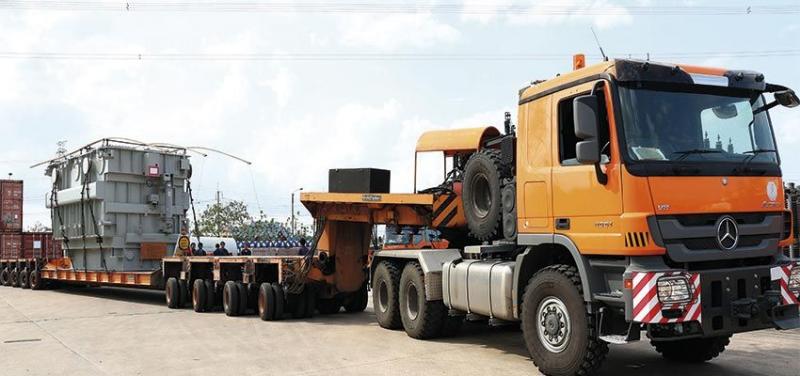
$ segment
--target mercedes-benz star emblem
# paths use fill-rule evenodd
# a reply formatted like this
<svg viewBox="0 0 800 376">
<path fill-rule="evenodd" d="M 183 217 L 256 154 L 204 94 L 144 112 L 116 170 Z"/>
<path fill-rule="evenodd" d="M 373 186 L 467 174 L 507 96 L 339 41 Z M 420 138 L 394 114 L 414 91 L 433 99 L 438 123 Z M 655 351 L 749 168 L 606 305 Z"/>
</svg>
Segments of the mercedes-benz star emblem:
<svg viewBox="0 0 800 376">
<path fill-rule="evenodd" d="M 718 222 L 717 227 L 717 243 L 722 250 L 731 250 L 735 248 L 738 243 L 739 237 L 737 224 L 734 218 L 730 216 L 722 216 Z"/>
</svg>

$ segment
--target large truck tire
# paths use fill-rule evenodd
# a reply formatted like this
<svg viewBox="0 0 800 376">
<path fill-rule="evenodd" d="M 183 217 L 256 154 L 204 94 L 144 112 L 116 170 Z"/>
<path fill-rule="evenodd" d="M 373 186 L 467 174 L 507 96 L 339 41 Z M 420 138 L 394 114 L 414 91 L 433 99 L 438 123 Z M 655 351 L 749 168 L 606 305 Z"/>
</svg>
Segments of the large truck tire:
<svg viewBox="0 0 800 376">
<path fill-rule="evenodd" d="M 440 337 L 448 312 L 447 308 L 441 300 L 433 301 L 426 300 L 425 293 L 424 274 L 420 265 L 415 261 L 407 263 L 401 276 L 400 283 L 399 305 L 401 321 L 406 332 L 410 337 L 417 339 L 428 339 Z"/>
<path fill-rule="evenodd" d="M 351 313 L 355 313 L 362 312 L 365 310 L 368 303 L 368 295 L 367 282 L 365 281 L 362 286 L 357 292 L 353 293 L 349 300 L 344 306 L 346 312 Z"/>
<path fill-rule="evenodd" d="M 275 319 L 276 315 L 276 297 L 272 284 L 264 282 L 260 285 L 258 297 L 258 314 L 261 319 L 265 321 L 271 321 Z"/>
<path fill-rule="evenodd" d="M 205 312 L 207 308 L 207 301 L 208 303 L 206 285 L 202 279 L 195 279 L 193 283 L 192 292 L 192 307 L 195 312 Z"/>
<path fill-rule="evenodd" d="M 10 286 L 15 287 L 19 287 L 18 269 L 16 268 L 15 268 L 11 270 L 10 275 Z"/>
<path fill-rule="evenodd" d="M 206 293 L 206 311 L 209 312 L 214 311 L 215 307 L 218 306 L 218 293 L 214 281 L 206 279 L 208 280 L 204 280 L 204 284 Z"/>
<path fill-rule="evenodd" d="M 320 314 L 326 315 L 335 314 L 339 312 L 342 306 L 340 300 L 335 297 L 332 298 L 320 299 L 317 302 L 317 308 Z"/>
<path fill-rule="evenodd" d="M 30 273 L 29 277 L 30 285 L 32 290 L 39 290 L 43 289 L 44 285 L 44 284 L 41 277 L 41 272 L 38 270 L 34 270 Z"/>
<path fill-rule="evenodd" d="M 248 305 L 248 299 L 249 293 L 246 285 L 241 282 L 236 282 L 236 286 L 238 290 L 238 294 L 239 304 L 237 312 L 238 315 L 244 315 L 247 313 Z"/>
<path fill-rule="evenodd" d="M 178 282 L 175 277 L 171 277 L 167 279 L 165 286 L 165 296 L 168 309 L 174 309 L 178 308 L 180 301 L 180 292 Z"/>
<path fill-rule="evenodd" d="M 526 346 L 534 363 L 544 375 L 592 375 L 598 370 L 605 358 L 608 351 L 608 344 L 596 337 L 593 318 L 587 311 L 583 296 L 581 278 L 576 268 L 569 265 L 553 265 L 539 271 L 529 281 L 524 293 L 522 305 L 522 329 Z"/>
<path fill-rule="evenodd" d="M 189 302 L 190 298 L 190 294 L 187 281 L 182 279 L 178 279 L 179 295 L 179 300 L 178 307 L 182 308 L 186 307 Z"/>
<path fill-rule="evenodd" d="M 403 324 L 400 317 L 399 302 L 399 286 L 401 273 L 397 265 L 389 261 L 385 260 L 378 264 L 373 275 L 373 306 L 377 321 L 381 327 L 388 329 L 401 329 Z"/>
<path fill-rule="evenodd" d="M 222 294 L 223 300 L 223 310 L 227 316 L 239 316 L 240 301 L 239 290 L 235 281 L 227 281 L 224 285 Z"/>
<path fill-rule="evenodd" d="M 650 342 L 655 348 L 664 358 L 675 361 L 694 363 L 700 363 L 712 360 L 721 354 L 729 344 L 731 336 L 719 336 L 721 337 L 701 338 L 697 338 L 673 341 L 659 342 Z"/>
<path fill-rule="evenodd" d="M 501 203 L 501 172 L 500 154 L 498 150 L 485 149 L 474 153 L 467 161 L 464 174 L 463 191 L 463 201 L 464 213 L 470 235 L 481 241 L 493 240 L 498 236 L 502 218 Z"/>
<path fill-rule="evenodd" d="M 10 284 L 10 272 L 8 267 L 4 267 L 0 273 L 0 283 L 4 286 L 9 286 Z"/>
<path fill-rule="evenodd" d="M 20 282 L 19 283 L 21 288 L 26 289 L 30 288 L 29 273 L 30 273 L 28 268 L 25 268 L 20 272 L 19 277 Z"/>
<path fill-rule="evenodd" d="M 275 282 L 276 283 L 272 283 L 272 289 L 275 296 L 275 300 L 274 307 L 275 305 L 274 319 L 279 320 L 283 318 L 285 313 L 285 301 L 286 303 L 284 291 L 282 287 L 279 283 Z"/>
</svg>

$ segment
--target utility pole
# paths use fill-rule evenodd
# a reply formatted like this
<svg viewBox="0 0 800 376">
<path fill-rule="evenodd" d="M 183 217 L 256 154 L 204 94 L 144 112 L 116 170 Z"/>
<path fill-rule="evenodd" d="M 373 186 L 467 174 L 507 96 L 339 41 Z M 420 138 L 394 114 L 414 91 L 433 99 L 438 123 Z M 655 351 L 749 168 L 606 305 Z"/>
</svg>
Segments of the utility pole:
<svg viewBox="0 0 800 376">
<path fill-rule="evenodd" d="M 293 237 L 296 231 L 296 221 L 294 207 L 295 197 L 295 193 L 303 190 L 303 188 L 301 187 L 291 192 L 291 225 L 292 235 Z"/>
</svg>

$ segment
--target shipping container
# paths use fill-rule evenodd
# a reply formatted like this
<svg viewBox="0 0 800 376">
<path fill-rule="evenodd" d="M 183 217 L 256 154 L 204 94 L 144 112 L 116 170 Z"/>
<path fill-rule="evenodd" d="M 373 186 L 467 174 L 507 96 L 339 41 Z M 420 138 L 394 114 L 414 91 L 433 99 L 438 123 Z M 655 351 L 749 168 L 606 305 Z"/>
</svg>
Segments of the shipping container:
<svg viewBox="0 0 800 376">
<path fill-rule="evenodd" d="M 61 243 L 62 242 L 54 241 L 52 232 L 22 232 L 22 249 L 21 258 L 42 258 L 51 260 L 52 259 L 61 258 L 63 253 Z"/>
<path fill-rule="evenodd" d="M 23 219 L 23 182 L 16 180 L 0 180 L 0 233 L 18 233 L 22 231 Z"/>
<path fill-rule="evenodd" d="M 15 259 L 19 258 L 21 253 L 22 247 L 22 235 L 18 233 L 14 234 L 4 233 L 6 234 L 0 234 L 0 259 Z"/>
</svg>

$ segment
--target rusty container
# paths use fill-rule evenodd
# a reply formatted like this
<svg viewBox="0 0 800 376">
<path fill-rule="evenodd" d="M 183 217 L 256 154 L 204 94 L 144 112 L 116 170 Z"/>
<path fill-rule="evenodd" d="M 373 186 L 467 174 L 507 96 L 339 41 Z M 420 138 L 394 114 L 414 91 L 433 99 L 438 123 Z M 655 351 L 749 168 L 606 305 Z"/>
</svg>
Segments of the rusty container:
<svg viewBox="0 0 800 376">
<path fill-rule="evenodd" d="M 23 182 L 18 180 L 0 180 L 0 233 L 13 233 L 18 234 L 22 231 L 23 219 Z"/>
<path fill-rule="evenodd" d="M 22 248 L 22 235 L 18 233 L 19 234 L 0 233 L 0 259 L 16 259 L 20 257 Z"/>
</svg>

